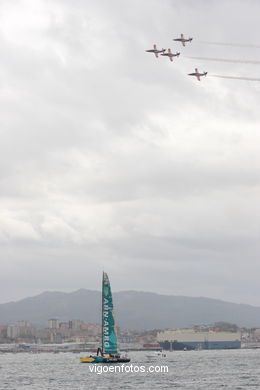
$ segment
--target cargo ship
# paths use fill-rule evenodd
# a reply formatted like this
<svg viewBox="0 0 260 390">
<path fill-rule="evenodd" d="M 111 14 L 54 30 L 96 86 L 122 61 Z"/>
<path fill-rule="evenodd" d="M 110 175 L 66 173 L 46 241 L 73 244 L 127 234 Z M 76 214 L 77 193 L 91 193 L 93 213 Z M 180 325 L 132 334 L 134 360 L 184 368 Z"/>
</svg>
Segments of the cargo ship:
<svg viewBox="0 0 260 390">
<path fill-rule="evenodd" d="M 221 349 L 241 349 L 241 332 L 227 332 L 212 330 L 212 329 L 200 331 L 193 328 L 188 328 L 186 329 L 177 329 L 167 330 L 158 333 L 157 338 L 161 348 L 164 350 L 197 350 L 204 349 L 202 350 Z"/>
</svg>

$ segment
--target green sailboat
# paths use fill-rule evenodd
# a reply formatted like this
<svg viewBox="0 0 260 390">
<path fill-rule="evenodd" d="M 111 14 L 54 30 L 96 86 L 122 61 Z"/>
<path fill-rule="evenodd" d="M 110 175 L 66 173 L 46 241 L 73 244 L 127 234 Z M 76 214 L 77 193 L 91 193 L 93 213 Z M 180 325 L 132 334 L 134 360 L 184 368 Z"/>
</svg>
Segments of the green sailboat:
<svg viewBox="0 0 260 390">
<path fill-rule="evenodd" d="M 121 354 L 118 351 L 118 346 L 117 339 L 113 309 L 113 302 L 112 293 L 108 276 L 105 272 L 103 272 L 102 289 L 102 344 L 101 348 L 98 348 L 96 355 L 91 355 L 88 357 L 83 357 L 79 359 L 83 363 L 125 363 L 131 361 L 128 357 L 119 355 Z"/>
</svg>

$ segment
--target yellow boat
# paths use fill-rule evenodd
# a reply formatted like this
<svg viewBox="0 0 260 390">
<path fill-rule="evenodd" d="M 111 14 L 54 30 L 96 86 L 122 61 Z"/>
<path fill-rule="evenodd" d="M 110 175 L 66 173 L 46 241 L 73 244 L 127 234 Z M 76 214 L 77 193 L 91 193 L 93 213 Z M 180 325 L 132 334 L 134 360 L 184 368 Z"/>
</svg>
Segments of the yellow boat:
<svg viewBox="0 0 260 390">
<path fill-rule="evenodd" d="M 81 363 L 93 363 L 95 360 L 95 358 L 91 357 L 81 357 L 80 360 Z"/>
<path fill-rule="evenodd" d="M 81 357 L 80 360 L 81 363 L 123 363 L 130 362 L 130 358 L 126 357 L 122 357 L 119 355 L 112 356 L 110 355 L 98 355 L 94 357 L 90 356 L 91 357 Z"/>
<path fill-rule="evenodd" d="M 91 356 L 89 357 L 81 357 L 80 360 L 81 363 L 100 363 L 105 362 L 102 360 L 104 360 L 102 356 L 91 357 Z"/>
</svg>

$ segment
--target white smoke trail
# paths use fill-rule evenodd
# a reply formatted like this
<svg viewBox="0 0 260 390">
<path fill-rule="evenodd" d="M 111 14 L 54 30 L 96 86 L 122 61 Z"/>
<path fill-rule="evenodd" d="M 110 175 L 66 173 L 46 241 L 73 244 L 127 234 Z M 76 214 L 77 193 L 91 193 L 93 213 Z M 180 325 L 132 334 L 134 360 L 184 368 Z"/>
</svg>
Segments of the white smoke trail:
<svg viewBox="0 0 260 390">
<path fill-rule="evenodd" d="M 219 75 L 212 75 L 212 74 L 208 76 L 212 77 L 228 79 L 234 79 L 250 81 L 256 81 L 260 82 L 260 78 L 255 78 L 245 77 L 235 76 Z"/>
<path fill-rule="evenodd" d="M 201 41 L 199 42 L 202 43 L 212 45 L 226 46 L 243 47 L 256 48 L 260 48 L 260 45 L 252 44 L 248 44 L 232 43 L 217 42 Z"/>
<path fill-rule="evenodd" d="M 199 57 L 187 56 L 186 58 L 199 60 L 212 61 L 218 62 L 235 63 L 248 64 L 252 64 L 259 65 L 260 63 L 260 61 L 254 60 L 249 60 L 231 59 L 215 58 L 203 57 Z"/>
</svg>

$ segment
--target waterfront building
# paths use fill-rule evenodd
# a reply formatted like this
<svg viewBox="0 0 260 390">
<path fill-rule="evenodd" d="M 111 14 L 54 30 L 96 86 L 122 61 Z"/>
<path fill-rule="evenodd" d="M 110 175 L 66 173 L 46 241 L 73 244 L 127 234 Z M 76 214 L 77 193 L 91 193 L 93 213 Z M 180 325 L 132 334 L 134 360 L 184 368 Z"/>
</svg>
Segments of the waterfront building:
<svg viewBox="0 0 260 390">
<path fill-rule="evenodd" d="M 84 323 L 83 322 L 82 320 L 74 319 L 75 320 L 70 320 L 69 323 L 69 328 L 72 329 L 78 329 L 82 327 L 80 326 Z"/>
<path fill-rule="evenodd" d="M 236 349 L 241 348 L 241 331 L 233 332 L 223 332 L 210 329 L 204 330 L 203 331 L 192 328 L 188 328 L 186 329 L 176 329 L 166 330 L 157 334 L 157 340 L 162 348 L 166 350 L 183 350 L 206 349 Z"/>
<path fill-rule="evenodd" d="M 10 324 L 9 326 L 8 324 L 7 331 L 7 337 L 11 339 L 14 339 L 19 336 L 20 332 L 20 329 L 18 325 L 14 324 Z"/>
<path fill-rule="evenodd" d="M 56 319 L 49 319 L 48 322 L 48 328 L 51 329 L 58 329 L 59 327 L 59 321 Z"/>
<path fill-rule="evenodd" d="M 21 320 L 17 322 L 17 324 L 18 326 L 23 328 L 26 327 L 26 328 L 31 327 L 31 325 L 28 321 L 24 320 Z"/>
</svg>

